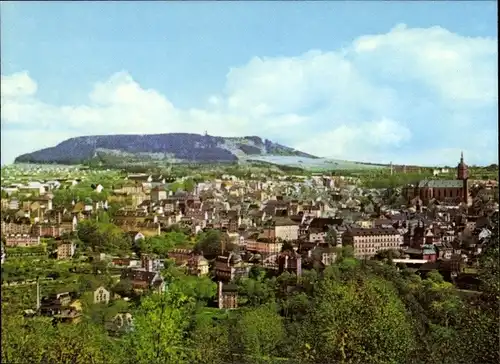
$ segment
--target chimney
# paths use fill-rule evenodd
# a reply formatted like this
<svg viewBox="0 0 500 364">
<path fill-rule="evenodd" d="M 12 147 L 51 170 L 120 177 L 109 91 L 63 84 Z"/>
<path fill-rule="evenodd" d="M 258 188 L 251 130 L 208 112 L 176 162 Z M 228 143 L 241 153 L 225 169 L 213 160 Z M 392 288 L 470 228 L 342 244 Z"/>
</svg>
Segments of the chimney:
<svg viewBox="0 0 500 364">
<path fill-rule="evenodd" d="M 142 259 L 142 267 L 148 272 L 149 272 L 153 271 L 153 260 L 148 256 L 143 256 Z"/>
<path fill-rule="evenodd" d="M 219 309 L 222 309 L 223 307 L 223 302 L 222 289 L 223 285 L 222 281 L 219 281 L 218 284 L 218 305 Z"/>
<path fill-rule="evenodd" d="M 223 238 L 221 241 L 221 254 L 224 255 L 226 244 L 225 246 L 225 242 Z M 229 265 L 229 260 L 228 263 Z"/>
<path fill-rule="evenodd" d="M 300 276 L 301 277 L 302 270 L 301 263 L 301 257 L 299 256 L 297 257 L 296 258 L 296 272 L 297 278 L 298 280 Z"/>
<path fill-rule="evenodd" d="M 38 312 L 41 306 L 40 289 L 39 277 L 37 277 L 37 283 L 36 281 L 37 287 L 37 304 L 36 309 Z"/>
</svg>

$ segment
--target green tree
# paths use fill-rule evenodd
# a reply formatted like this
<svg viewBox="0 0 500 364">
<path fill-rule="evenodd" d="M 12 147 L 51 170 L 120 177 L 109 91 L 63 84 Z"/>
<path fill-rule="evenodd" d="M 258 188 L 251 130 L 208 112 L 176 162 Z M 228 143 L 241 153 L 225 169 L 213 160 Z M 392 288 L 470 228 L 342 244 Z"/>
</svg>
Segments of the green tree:
<svg viewBox="0 0 500 364">
<path fill-rule="evenodd" d="M 130 297 L 134 296 L 134 293 L 132 283 L 129 279 L 122 279 L 112 288 L 112 292 L 117 294 L 122 297 Z"/>
<path fill-rule="evenodd" d="M 332 226 L 330 226 L 329 225 L 328 230 L 325 236 L 325 242 L 329 245 L 335 247 L 337 244 L 337 238 L 338 234 L 336 229 Z"/>
<path fill-rule="evenodd" d="M 207 277 L 200 277 L 187 275 L 181 272 L 180 272 L 171 278 L 169 288 L 172 289 L 177 290 L 188 297 L 192 299 L 200 305 L 203 306 L 214 297 L 217 291 L 217 284 Z"/>
<path fill-rule="evenodd" d="M 208 319 L 199 319 L 192 333 L 191 339 L 192 338 L 194 353 L 193 364 L 227 364 L 230 360 L 229 333 L 228 323 L 225 321 L 214 321 L 211 317 Z"/>
<path fill-rule="evenodd" d="M 54 364 L 59 363 L 68 364 L 72 363 L 83 364 L 88 363 L 111 364 L 120 362 L 120 358 L 116 354 L 116 345 L 108 339 L 103 329 L 99 326 L 87 323 L 72 325 L 63 324 L 53 325 L 50 319 L 42 317 L 36 317 L 32 319 L 26 319 L 16 316 L 2 316 L 2 363 L 43 363 Z"/>
<path fill-rule="evenodd" d="M 141 364 L 185 363 L 192 354 L 187 348 L 185 336 L 185 331 L 189 322 L 185 311 L 192 302 L 187 296 L 179 292 L 170 289 L 168 293 L 151 295 L 143 299 L 138 310 L 134 316 L 134 330 L 127 338 L 128 353 L 122 359 L 126 362 Z"/>
<path fill-rule="evenodd" d="M 253 363 L 258 359 L 268 358 L 279 354 L 279 348 L 284 338 L 285 334 L 283 319 L 277 314 L 275 305 L 266 305 L 251 309 L 244 310 L 241 314 L 237 316 L 234 326 L 230 333 L 230 338 L 233 351 L 243 356 L 241 361 Z"/>
<path fill-rule="evenodd" d="M 268 283 L 268 282 L 261 279 L 257 280 L 256 279 L 246 278 L 248 279 L 243 279 L 238 282 L 241 299 L 246 299 L 248 305 L 254 306 L 258 306 L 274 302 L 275 293 L 272 288 Z"/>
<path fill-rule="evenodd" d="M 84 220 L 77 225 L 77 235 L 82 244 L 82 248 L 89 251 L 94 254 L 105 253 L 110 253 L 127 251 L 131 250 L 130 241 L 121 230 L 116 225 L 108 223 L 102 223 L 89 220 Z"/>
<path fill-rule="evenodd" d="M 185 191 L 190 193 L 194 192 L 195 188 L 196 188 L 196 184 L 193 179 L 187 179 L 184 181 L 183 188 Z"/>
<path fill-rule="evenodd" d="M 321 282 L 314 303 L 314 308 L 311 312 L 304 342 L 310 344 L 317 353 L 317 360 L 323 363 L 394 363 L 405 362 L 410 356 L 415 346 L 411 322 L 406 315 L 405 308 L 389 282 L 373 277 L 365 279 L 358 277 L 343 283 L 327 278 Z"/>
<path fill-rule="evenodd" d="M 170 184 L 169 183 L 168 189 L 174 193 L 183 188 L 183 184 L 180 182 L 175 182 Z"/>
<path fill-rule="evenodd" d="M 227 235 L 218 230 L 209 230 L 206 232 L 200 233 L 197 237 L 197 242 L 195 246 L 195 251 L 199 252 L 203 252 L 204 255 L 209 258 L 212 258 L 222 254 L 223 250 L 226 252 L 231 250 L 232 246 L 229 241 Z"/>
</svg>

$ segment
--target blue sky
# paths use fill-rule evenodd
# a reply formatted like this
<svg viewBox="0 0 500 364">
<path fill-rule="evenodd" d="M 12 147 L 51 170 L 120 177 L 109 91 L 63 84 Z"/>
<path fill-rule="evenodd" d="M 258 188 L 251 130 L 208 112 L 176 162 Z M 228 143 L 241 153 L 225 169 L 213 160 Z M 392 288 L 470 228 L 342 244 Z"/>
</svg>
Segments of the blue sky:
<svg viewBox="0 0 500 364">
<path fill-rule="evenodd" d="M 455 164 L 462 149 L 469 163 L 488 164 L 498 160 L 497 125 L 497 36 L 496 1 L 419 2 L 340 2 L 59 2 L 5 2 L 1 3 L 2 87 L 2 163 L 9 163 L 19 154 L 54 145 L 69 137 L 81 135 L 126 133 L 195 132 L 216 135 L 258 135 L 321 156 L 362 161 L 433 164 Z"/>
</svg>

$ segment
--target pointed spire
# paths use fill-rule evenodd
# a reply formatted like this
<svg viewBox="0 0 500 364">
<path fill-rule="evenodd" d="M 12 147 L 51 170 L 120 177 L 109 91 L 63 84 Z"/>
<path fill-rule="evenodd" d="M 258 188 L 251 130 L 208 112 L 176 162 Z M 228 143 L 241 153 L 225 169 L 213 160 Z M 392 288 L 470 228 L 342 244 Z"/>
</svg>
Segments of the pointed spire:
<svg viewBox="0 0 500 364">
<path fill-rule="evenodd" d="M 463 151 L 461 151 L 461 159 L 460 159 L 463 164 L 464 157 L 463 159 Z"/>
</svg>

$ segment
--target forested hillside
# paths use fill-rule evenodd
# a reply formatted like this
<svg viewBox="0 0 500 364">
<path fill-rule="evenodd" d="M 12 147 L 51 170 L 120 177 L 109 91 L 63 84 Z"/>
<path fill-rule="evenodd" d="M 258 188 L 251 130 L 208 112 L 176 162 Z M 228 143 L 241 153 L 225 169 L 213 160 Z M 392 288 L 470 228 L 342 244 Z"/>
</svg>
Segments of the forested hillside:
<svg viewBox="0 0 500 364">
<path fill-rule="evenodd" d="M 19 363 L 278 363 L 403 363 L 442 364 L 499 363 L 498 301 L 499 297 L 498 238 L 481 259 L 481 277 L 484 282 L 481 294 L 464 293 L 445 281 L 436 271 L 424 279 L 407 270 L 398 270 L 389 262 L 355 260 L 348 249 L 343 250 L 339 260 L 323 272 L 305 271 L 301 278 L 285 273 L 278 277 L 268 277 L 259 269 L 253 269 L 250 278 L 238 281 L 239 293 L 245 308 L 229 311 L 207 307 L 216 290 L 215 284 L 208 278 L 188 277 L 172 265 L 164 273 L 170 280 L 167 294 L 147 296 L 138 301 L 134 314 L 134 331 L 112 338 L 105 332 L 102 324 L 106 310 L 96 307 L 87 309 L 83 323 L 76 325 L 53 325 L 41 318 L 25 319 L 18 315 L 2 315 L 2 362 Z"/>
<path fill-rule="evenodd" d="M 182 133 L 172 133 L 170 134 L 129 135 L 116 135 L 86 136 L 68 139 L 53 147 L 18 156 L 14 162 L 19 163 L 61 163 L 74 164 L 81 163 L 93 158 L 106 158 L 110 156 L 143 160 L 149 160 L 168 159 L 174 161 L 197 162 L 233 162 L 248 156 L 262 155 L 301 156 L 308 158 L 315 158 L 315 157 L 293 149 L 255 136 L 236 138 L 228 138 L 205 135 Z"/>
</svg>

